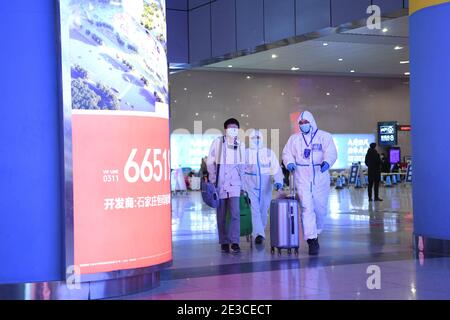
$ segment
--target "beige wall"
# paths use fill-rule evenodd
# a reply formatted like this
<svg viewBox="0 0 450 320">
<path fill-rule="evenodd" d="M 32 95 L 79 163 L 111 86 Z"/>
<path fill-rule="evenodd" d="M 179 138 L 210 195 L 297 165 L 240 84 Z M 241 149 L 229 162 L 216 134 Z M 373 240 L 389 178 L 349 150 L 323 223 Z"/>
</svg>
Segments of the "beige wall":
<svg viewBox="0 0 450 320">
<path fill-rule="evenodd" d="M 289 114 L 297 111 L 310 110 L 314 115 L 319 127 L 332 133 L 377 133 L 377 121 L 397 121 L 401 124 L 410 124 L 409 84 L 403 79 L 350 77 L 280 75 L 276 74 L 258 74 L 231 72 L 188 71 L 171 75 L 170 81 L 171 105 L 171 130 L 186 128 L 193 133 L 194 121 L 202 121 L 203 130 L 210 128 L 223 128 L 223 122 L 229 117 L 237 118 L 244 129 L 255 127 L 280 130 L 280 147 L 283 147 L 291 133 Z M 399 133 L 399 145 L 402 149 L 402 156 L 411 154 L 410 133 Z M 207 97 L 211 91 L 212 98 Z M 253 78 L 247 79 L 247 74 Z"/>
</svg>

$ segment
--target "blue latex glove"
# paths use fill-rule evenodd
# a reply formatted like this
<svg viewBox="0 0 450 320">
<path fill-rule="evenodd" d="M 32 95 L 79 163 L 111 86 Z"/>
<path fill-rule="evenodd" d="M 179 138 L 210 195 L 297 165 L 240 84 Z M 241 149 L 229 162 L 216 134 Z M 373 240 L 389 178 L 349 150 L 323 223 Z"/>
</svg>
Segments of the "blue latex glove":
<svg viewBox="0 0 450 320">
<path fill-rule="evenodd" d="M 324 161 L 321 165 L 321 172 L 323 173 L 327 171 L 330 167 L 328 163 Z"/>
<path fill-rule="evenodd" d="M 277 191 L 283 188 L 283 184 L 281 183 L 275 183 L 274 187 L 275 185 L 275 190 L 277 190 Z"/>
<path fill-rule="evenodd" d="M 287 166 L 287 170 L 291 172 L 294 171 L 295 171 L 296 167 L 297 166 L 293 163 L 289 163 Z"/>
</svg>

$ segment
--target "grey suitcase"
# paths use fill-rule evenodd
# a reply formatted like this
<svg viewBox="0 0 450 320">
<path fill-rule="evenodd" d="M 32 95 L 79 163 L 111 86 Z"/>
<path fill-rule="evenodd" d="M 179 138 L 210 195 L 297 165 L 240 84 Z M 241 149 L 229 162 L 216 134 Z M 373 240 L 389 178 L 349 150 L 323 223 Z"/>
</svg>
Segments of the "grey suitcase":
<svg viewBox="0 0 450 320">
<path fill-rule="evenodd" d="M 278 250 L 278 254 L 281 254 L 282 249 L 287 249 L 288 254 L 291 254 L 293 248 L 296 255 L 298 254 L 299 246 L 299 203 L 296 199 L 295 184 L 292 173 L 291 175 L 290 180 L 290 195 L 284 199 L 275 199 L 271 201 L 270 212 L 270 229 L 271 249 L 271 253 L 274 254 L 275 248 Z"/>
</svg>

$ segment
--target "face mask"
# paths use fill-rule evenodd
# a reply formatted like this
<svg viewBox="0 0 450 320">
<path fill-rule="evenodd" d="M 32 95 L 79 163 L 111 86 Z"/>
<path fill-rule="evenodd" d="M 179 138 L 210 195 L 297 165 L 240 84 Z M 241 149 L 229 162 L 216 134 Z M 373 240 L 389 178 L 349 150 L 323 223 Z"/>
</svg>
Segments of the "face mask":
<svg viewBox="0 0 450 320">
<path fill-rule="evenodd" d="M 253 138 L 250 141 L 252 146 L 257 147 L 259 147 L 261 143 L 261 139 Z"/>
<path fill-rule="evenodd" d="M 240 129 L 236 128 L 228 128 L 230 129 L 226 129 L 226 132 L 227 136 L 232 137 L 234 138 L 238 136 L 238 130 Z"/>
<path fill-rule="evenodd" d="M 307 123 L 308 124 L 303 124 L 299 126 L 301 131 L 306 134 L 307 133 L 309 132 L 311 128 L 311 124 Z"/>
</svg>

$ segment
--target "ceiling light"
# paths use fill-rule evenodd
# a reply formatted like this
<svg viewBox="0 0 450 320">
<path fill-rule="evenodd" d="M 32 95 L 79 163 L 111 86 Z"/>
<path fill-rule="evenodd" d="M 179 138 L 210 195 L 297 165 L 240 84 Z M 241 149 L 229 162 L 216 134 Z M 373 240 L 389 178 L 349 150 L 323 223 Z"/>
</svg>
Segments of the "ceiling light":
<svg viewBox="0 0 450 320">
<path fill-rule="evenodd" d="M 404 74 L 405 76 L 409 76 L 410 74 L 410 72 L 405 72 Z"/>
<path fill-rule="evenodd" d="M 406 61 L 400 61 L 400 64 L 409 64 L 409 60 L 404 60 Z"/>
<path fill-rule="evenodd" d="M 212 92 L 207 93 L 210 95 L 212 95 Z"/>
<path fill-rule="evenodd" d="M 198 114 L 200 113 L 195 113 L 196 116 L 200 115 Z"/>
<path fill-rule="evenodd" d="M 233 66 L 232 65 L 228 65 L 228 68 L 232 68 Z"/>
<path fill-rule="evenodd" d="M 350 70 L 351 73 L 355 73 L 355 70 L 351 69 L 353 70 Z"/>
<path fill-rule="evenodd" d="M 251 76 L 248 75 L 247 77 L 246 75 L 246 79 L 251 79 Z"/>
<path fill-rule="evenodd" d="M 330 96 L 330 92 L 327 92 L 326 95 L 329 96 Z"/>
<path fill-rule="evenodd" d="M 394 50 L 401 50 L 404 48 L 401 46 L 396 46 L 395 45 Z"/>
<path fill-rule="evenodd" d="M 291 71 L 297 71 L 301 68 L 298 67 L 295 67 L 295 66 L 291 68 Z"/>
<path fill-rule="evenodd" d="M 337 60 L 342 62 L 343 60 L 343 58 L 340 58 Z"/>
<path fill-rule="evenodd" d="M 271 57 L 273 58 L 271 59 L 274 59 L 278 58 L 278 55 L 274 54 L 273 53 Z"/>
<path fill-rule="evenodd" d="M 329 43 L 325 42 L 324 41 L 323 46 L 328 46 L 328 44 Z"/>
<path fill-rule="evenodd" d="M 187 91 L 189 89 L 185 88 L 184 87 L 184 91 Z"/>
<path fill-rule="evenodd" d="M 382 31 L 384 33 L 388 32 L 390 30 L 387 28 L 383 28 Z"/>
</svg>

